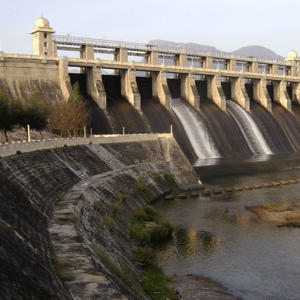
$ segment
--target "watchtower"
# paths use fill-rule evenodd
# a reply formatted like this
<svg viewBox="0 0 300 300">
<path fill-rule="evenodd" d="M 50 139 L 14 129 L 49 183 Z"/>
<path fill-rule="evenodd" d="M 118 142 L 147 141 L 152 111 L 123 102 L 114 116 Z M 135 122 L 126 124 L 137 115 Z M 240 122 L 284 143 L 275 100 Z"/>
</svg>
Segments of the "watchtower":
<svg viewBox="0 0 300 300">
<path fill-rule="evenodd" d="M 287 74 L 289 75 L 294 76 L 300 76 L 300 58 L 298 56 L 297 52 L 294 50 L 292 50 L 289 54 L 285 61 L 290 61 L 291 63 L 291 74 Z"/>
<path fill-rule="evenodd" d="M 38 19 L 35 23 L 35 28 L 29 33 L 34 35 L 33 36 L 33 49 L 34 55 L 40 55 L 38 56 L 44 55 L 49 57 L 53 57 L 57 55 L 56 45 L 53 41 L 52 38 L 52 34 L 56 32 L 50 27 L 49 26 L 49 21 L 42 16 L 42 17 Z"/>
</svg>

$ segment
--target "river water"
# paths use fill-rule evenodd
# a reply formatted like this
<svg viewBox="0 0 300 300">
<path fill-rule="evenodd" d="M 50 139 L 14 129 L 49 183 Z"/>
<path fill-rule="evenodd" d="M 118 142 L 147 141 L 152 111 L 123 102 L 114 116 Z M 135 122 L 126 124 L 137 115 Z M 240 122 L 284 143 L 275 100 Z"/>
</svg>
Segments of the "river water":
<svg viewBox="0 0 300 300">
<path fill-rule="evenodd" d="M 159 263 L 167 275 L 180 275 L 191 274 L 200 275 L 211 279 L 221 284 L 234 295 L 246 300 L 285 300 L 300 299 L 300 286 L 298 281 L 300 272 L 300 228 L 279 228 L 275 225 L 258 220 L 255 215 L 245 210 L 246 205 L 261 205 L 267 203 L 278 202 L 287 207 L 300 208 L 300 183 L 284 186 L 250 190 L 217 195 L 213 194 L 209 197 L 200 196 L 196 198 L 165 200 L 156 203 L 155 208 L 160 215 L 173 222 L 176 227 L 173 240 L 159 250 Z M 202 181 L 208 190 L 220 188 L 249 185 L 300 178 L 300 170 L 265 172 L 253 174 L 216 177 Z"/>
</svg>

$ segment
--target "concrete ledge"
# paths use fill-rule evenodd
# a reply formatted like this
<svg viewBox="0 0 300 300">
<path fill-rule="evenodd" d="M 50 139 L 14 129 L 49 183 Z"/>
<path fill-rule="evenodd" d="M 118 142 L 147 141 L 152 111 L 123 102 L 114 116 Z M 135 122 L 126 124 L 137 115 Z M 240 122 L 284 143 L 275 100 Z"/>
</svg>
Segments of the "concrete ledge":
<svg viewBox="0 0 300 300">
<path fill-rule="evenodd" d="M 239 77 L 241 78 L 230 78 L 231 84 L 231 94 L 232 100 L 239 104 L 242 107 L 249 112 L 250 112 L 250 100 L 245 87 L 245 78 L 243 77 Z"/>
<path fill-rule="evenodd" d="M 291 112 L 292 110 L 291 100 L 288 94 L 286 86 L 286 81 L 282 80 L 283 81 L 273 81 L 274 97 L 274 101 L 278 103 L 283 107 L 289 111 Z"/>
<path fill-rule="evenodd" d="M 17 154 L 17 151 L 24 152 L 30 152 L 40 150 L 56 148 L 60 147 L 80 145 L 94 144 L 117 143 L 139 141 L 145 141 L 156 140 L 159 138 L 169 138 L 173 137 L 173 133 L 167 134 L 150 134 L 118 135 L 95 135 L 88 137 L 84 138 L 66 138 L 47 140 L 33 140 L 29 142 L 25 141 L 21 142 L 15 142 L 0 144 L 0 156 L 5 157 Z"/>
</svg>

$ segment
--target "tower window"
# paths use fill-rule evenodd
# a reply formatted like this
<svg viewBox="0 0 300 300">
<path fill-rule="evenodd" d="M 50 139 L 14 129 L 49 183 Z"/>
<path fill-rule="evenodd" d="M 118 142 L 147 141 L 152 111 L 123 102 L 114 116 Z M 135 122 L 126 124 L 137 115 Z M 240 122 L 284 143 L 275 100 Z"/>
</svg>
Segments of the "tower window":
<svg viewBox="0 0 300 300">
<path fill-rule="evenodd" d="M 48 47 L 48 43 L 46 42 L 44 42 L 44 47 Z"/>
<path fill-rule="evenodd" d="M 47 33 L 44 33 L 44 37 L 46 40 L 47 36 Z"/>
</svg>

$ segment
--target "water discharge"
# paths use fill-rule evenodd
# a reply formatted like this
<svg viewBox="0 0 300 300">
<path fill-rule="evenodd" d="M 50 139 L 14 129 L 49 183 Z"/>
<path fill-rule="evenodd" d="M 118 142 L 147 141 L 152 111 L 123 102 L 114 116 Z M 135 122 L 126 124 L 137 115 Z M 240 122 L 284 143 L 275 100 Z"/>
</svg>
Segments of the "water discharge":
<svg viewBox="0 0 300 300">
<path fill-rule="evenodd" d="M 227 100 L 227 111 L 233 118 L 236 122 L 240 129 L 249 147 L 254 155 L 263 154 L 272 154 L 271 150 L 263 136 L 259 128 L 249 113 L 244 110 L 244 109 L 234 102 L 230 100 Z"/>
<path fill-rule="evenodd" d="M 172 99 L 172 106 L 173 110 L 179 119 L 182 124 L 192 146 L 196 154 L 199 159 L 208 158 L 217 158 L 221 156 L 204 122 L 199 114 L 191 107 L 184 103 L 184 101 L 180 99 Z"/>
</svg>

